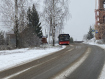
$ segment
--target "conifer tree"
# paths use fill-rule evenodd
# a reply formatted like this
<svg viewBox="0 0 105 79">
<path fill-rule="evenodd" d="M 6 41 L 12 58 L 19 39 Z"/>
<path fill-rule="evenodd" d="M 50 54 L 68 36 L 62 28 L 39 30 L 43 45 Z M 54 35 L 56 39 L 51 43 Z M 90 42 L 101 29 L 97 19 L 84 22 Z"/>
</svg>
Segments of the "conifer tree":
<svg viewBox="0 0 105 79">
<path fill-rule="evenodd" d="M 38 26 L 39 22 L 39 16 L 37 12 L 34 4 L 33 3 L 32 12 L 32 25 L 35 29 L 36 31 L 36 26 Z"/>
<path fill-rule="evenodd" d="M 42 36 L 42 30 L 41 29 L 43 28 L 40 27 L 41 23 L 39 23 L 36 28 L 36 33 L 39 38 L 43 37 Z"/>
<path fill-rule="evenodd" d="M 31 26 L 32 26 L 32 27 L 35 31 L 35 35 L 36 33 L 38 37 L 41 37 L 42 35 L 42 30 L 40 29 L 42 29 L 40 25 L 42 24 L 39 22 L 39 16 L 34 4 L 33 5 L 32 10 L 29 8 L 27 12 L 28 25 Z"/>
<path fill-rule="evenodd" d="M 89 40 L 92 39 L 94 36 L 92 32 L 92 30 L 91 25 L 87 36 L 88 41 Z"/>
<path fill-rule="evenodd" d="M 32 12 L 29 6 L 27 13 L 27 14 L 28 26 L 31 26 L 32 24 Z"/>
</svg>

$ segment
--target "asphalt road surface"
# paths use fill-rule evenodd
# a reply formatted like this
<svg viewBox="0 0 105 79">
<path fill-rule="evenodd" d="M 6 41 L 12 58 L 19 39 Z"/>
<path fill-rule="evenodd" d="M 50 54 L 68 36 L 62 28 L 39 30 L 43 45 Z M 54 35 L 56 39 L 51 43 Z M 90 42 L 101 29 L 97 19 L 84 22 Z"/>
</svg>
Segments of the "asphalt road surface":
<svg viewBox="0 0 105 79">
<path fill-rule="evenodd" d="M 96 46 L 88 46 L 91 47 L 91 51 L 89 56 L 88 57 L 75 71 L 66 78 L 67 79 L 98 79 L 98 78 L 100 74 L 105 61 L 105 50 L 102 49 Z"/>
<path fill-rule="evenodd" d="M 29 63 L 24 64 L 17 67 L 13 68 L 0 72 L 0 79 L 53 79 L 60 74 L 66 69 L 69 67 L 70 67 L 80 59 L 84 56 L 88 48 L 92 49 L 91 50 L 88 56 L 81 65 L 72 72 L 72 73 L 65 77 L 65 79 L 98 79 L 99 76 L 101 71 L 104 64 L 105 58 L 105 51 L 102 49 L 96 46 L 92 46 L 83 44 L 72 44 L 74 45 L 69 45 L 64 49 L 58 52 L 56 52 L 50 55 L 40 59 L 33 61 Z"/>
</svg>

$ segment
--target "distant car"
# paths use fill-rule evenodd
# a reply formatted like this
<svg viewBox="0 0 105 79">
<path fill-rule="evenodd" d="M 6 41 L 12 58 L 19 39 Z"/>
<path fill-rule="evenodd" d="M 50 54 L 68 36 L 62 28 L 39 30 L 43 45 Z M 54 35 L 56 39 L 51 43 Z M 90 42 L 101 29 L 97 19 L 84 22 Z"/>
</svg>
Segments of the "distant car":
<svg viewBox="0 0 105 79">
<path fill-rule="evenodd" d="M 70 35 L 68 34 L 61 34 L 58 36 L 59 44 L 60 45 L 69 45 L 70 43 Z"/>
</svg>

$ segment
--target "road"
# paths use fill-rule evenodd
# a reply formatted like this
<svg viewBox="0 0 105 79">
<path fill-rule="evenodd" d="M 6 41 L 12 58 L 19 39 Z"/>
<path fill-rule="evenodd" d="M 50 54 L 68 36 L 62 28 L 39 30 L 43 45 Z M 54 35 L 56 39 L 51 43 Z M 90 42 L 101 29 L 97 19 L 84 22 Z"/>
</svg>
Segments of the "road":
<svg viewBox="0 0 105 79">
<path fill-rule="evenodd" d="M 83 62 L 71 73 L 66 76 L 65 75 L 65 79 L 98 79 L 99 76 L 101 72 L 102 68 L 104 64 L 105 56 L 105 51 L 102 49 L 96 46 L 92 46 L 83 44 L 75 44 L 68 46 L 64 49 L 58 52 L 56 52 L 50 55 L 37 60 L 33 61 L 29 63 L 24 64 L 20 66 L 13 68 L 0 72 L 0 79 L 55 79 L 55 77 L 59 76 L 61 74 L 66 70 L 69 68 L 70 68 L 82 58 L 86 55 L 88 50 L 90 50 L 87 56 Z M 57 78 L 60 79 L 62 78 Z"/>
</svg>

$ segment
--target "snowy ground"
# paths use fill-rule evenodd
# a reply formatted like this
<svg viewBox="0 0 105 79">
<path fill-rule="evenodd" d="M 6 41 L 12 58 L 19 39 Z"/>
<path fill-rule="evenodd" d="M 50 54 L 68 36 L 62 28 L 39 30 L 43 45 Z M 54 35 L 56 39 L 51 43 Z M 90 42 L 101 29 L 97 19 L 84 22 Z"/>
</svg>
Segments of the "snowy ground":
<svg viewBox="0 0 105 79">
<path fill-rule="evenodd" d="M 10 50 L 6 50 L 0 51 L 0 71 L 2 71 L 9 68 L 14 67 L 18 65 L 22 65 L 21 64 L 29 62 L 33 60 L 38 59 L 45 56 L 60 50 L 64 49 L 66 46 L 62 46 L 62 47 L 57 46 L 55 47 L 50 47 L 44 48 L 46 47 L 38 48 L 30 48 L 20 49 Z M 94 40 L 94 39 L 91 40 L 83 43 L 94 45 L 96 45 L 104 49 L 105 49 L 105 44 L 97 44 Z M 100 79 L 105 79 L 105 64 L 103 68 L 103 69 L 99 78 Z"/>
<path fill-rule="evenodd" d="M 102 48 L 105 50 L 105 44 L 98 44 L 97 41 L 95 41 L 94 37 L 92 40 L 89 40 L 89 41 L 83 42 L 87 44 L 94 45 L 98 46 Z M 99 79 L 105 79 L 105 64 L 104 65 L 101 73 Z M 98 42 L 102 43 L 99 40 Z M 105 62 L 104 63 L 105 63 Z"/>
<path fill-rule="evenodd" d="M 21 64 L 29 62 L 33 60 L 38 59 L 47 55 L 56 52 L 54 51 L 58 51 L 63 49 L 67 46 L 61 46 L 63 47 L 59 46 L 55 46 L 57 47 L 50 47 L 44 48 L 46 47 L 38 48 L 39 47 L 35 48 L 30 48 L 20 49 L 10 50 L 6 50 L 0 51 L 0 71 L 2 71 L 9 68 L 19 65 L 21 65 Z"/>
</svg>

